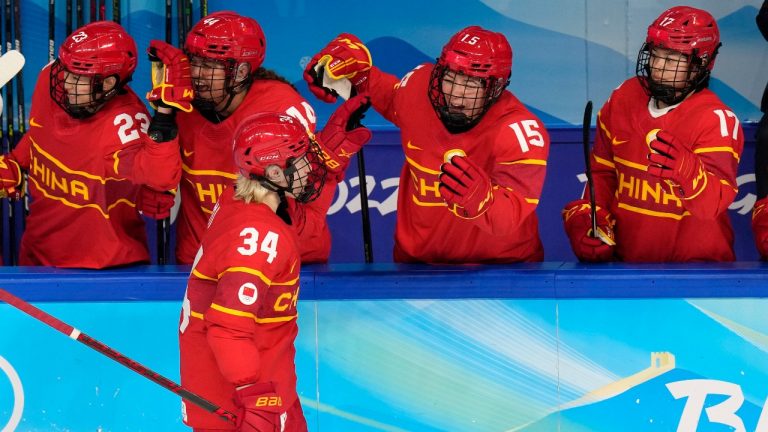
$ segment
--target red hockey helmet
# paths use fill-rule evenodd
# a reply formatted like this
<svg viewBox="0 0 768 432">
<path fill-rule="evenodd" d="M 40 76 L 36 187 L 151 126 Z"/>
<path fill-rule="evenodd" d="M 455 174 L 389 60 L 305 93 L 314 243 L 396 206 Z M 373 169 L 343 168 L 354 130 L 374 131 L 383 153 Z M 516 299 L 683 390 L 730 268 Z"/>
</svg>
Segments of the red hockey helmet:
<svg viewBox="0 0 768 432">
<path fill-rule="evenodd" d="M 51 96 L 64 110 L 74 117 L 80 118 L 92 115 L 108 100 L 120 91 L 125 84 L 130 81 L 137 64 L 137 49 L 133 38 L 118 24 L 111 21 L 98 21 L 86 25 L 74 31 L 61 45 L 58 58 L 51 68 Z M 78 80 L 88 80 L 90 85 L 88 102 L 72 102 L 72 90 L 68 93 L 64 87 L 64 82 L 68 74 L 76 76 Z M 110 77 L 116 77 L 116 84 L 105 92 L 103 88 L 103 81 Z"/>
<path fill-rule="evenodd" d="M 645 43 L 639 53 L 636 71 L 650 96 L 671 105 L 679 103 L 690 93 L 707 86 L 720 45 L 721 46 L 717 22 L 711 14 L 704 10 L 686 6 L 676 6 L 665 11 L 649 26 Z M 651 63 L 654 48 L 679 52 L 687 58 L 688 67 L 686 83 L 663 83 L 655 81 L 651 73 Z"/>
<path fill-rule="evenodd" d="M 444 47 L 433 69 L 430 83 L 429 96 L 435 110 L 446 128 L 452 132 L 463 132 L 474 126 L 500 96 L 508 84 L 511 72 L 513 53 L 509 43 L 503 34 L 487 30 L 477 26 L 470 26 L 455 34 Z M 443 77 L 450 72 L 480 79 L 484 92 L 479 96 L 484 99 L 474 104 L 475 108 L 468 114 L 458 114 L 450 112 L 446 98 L 448 92 L 444 88 Z"/>
<path fill-rule="evenodd" d="M 222 61 L 233 61 L 239 63 L 247 62 L 251 67 L 251 73 L 259 68 L 264 60 L 266 49 L 266 43 L 265 36 L 259 24 L 254 19 L 229 11 L 219 11 L 205 17 L 192 27 L 186 39 L 185 50 L 189 55 Z"/>
<path fill-rule="evenodd" d="M 323 186 L 327 170 L 322 160 L 320 148 L 303 125 L 295 118 L 282 113 L 266 112 L 253 115 L 242 121 L 234 134 L 233 149 L 235 164 L 242 175 L 258 181 L 266 188 L 276 192 L 291 192 L 298 202 L 310 202 L 318 197 Z M 273 165 L 281 169 L 289 186 L 279 186 L 267 178 L 267 169 Z"/>
</svg>

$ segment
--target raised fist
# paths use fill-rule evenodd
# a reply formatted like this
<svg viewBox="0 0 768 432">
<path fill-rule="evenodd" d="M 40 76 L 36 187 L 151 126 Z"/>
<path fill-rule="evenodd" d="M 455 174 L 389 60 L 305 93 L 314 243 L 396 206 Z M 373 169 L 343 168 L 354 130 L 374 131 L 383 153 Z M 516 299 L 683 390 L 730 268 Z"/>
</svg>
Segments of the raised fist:
<svg viewBox="0 0 768 432">
<path fill-rule="evenodd" d="M 304 78 L 308 83 L 310 91 L 317 97 L 326 102 L 335 102 L 340 94 L 334 88 L 333 84 L 325 84 L 323 80 L 329 81 L 348 80 L 354 90 L 353 94 L 340 96 L 347 97 L 367 91 L 369 71 L 372 65 L 371 55 L 366 46 L 353 34 L 342 33 L 312 58 L 305 68 L 304 73 Z"/>
</svg>

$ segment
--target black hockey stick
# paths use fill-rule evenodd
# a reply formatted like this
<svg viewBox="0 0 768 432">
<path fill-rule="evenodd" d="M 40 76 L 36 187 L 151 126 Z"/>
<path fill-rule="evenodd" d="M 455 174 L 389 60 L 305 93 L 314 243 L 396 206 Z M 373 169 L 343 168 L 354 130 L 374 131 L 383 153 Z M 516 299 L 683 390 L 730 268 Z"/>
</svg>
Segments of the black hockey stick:
<svg viewBox="0 0 768 432">
<path fill-rule="evenodd" d="M 173 45 L 172 40 L 172 0 L 165 0 L 165 40 L 167 44 Z"/>
<path fill-rule="evenodd" d="M 371 232 L 370 217 L 369 212 L 367 183 L 363 151 L 362 147 L 357 154 L 358 172 L 360 195 L 361 211 L 363 238 L 365 263 L 373 263 L 373 256 Z"/>
<path fill-rule="evenodd" d="M 121 4 L 120 0 L 113 0 L 112 5 L 113 21 L 119 24 L 121 23 Z"/>
<path fill-rule="evenodd" d="M 98 9 L 99 16 L 98 20 L 106 20 L 106 0 L 99 0 L 99 11 Z"/>
<path fill-rule="evenodd" d="M 7 137 L 9 151 L 13 150 L 15 146 L 15 138 L 14 127 L 16 114 L 14 109 L 13 86 L 13 82 L 9 82 L 6 86 L 6 110 L 8 130 Z M 17 262 L 16 237 L 16 225 L 15 204 L 12 199 L 7 199 L 8 204 L 9 242 L 9 257 L 10 265 L 15 266 Z M 13 50 L 12 31 L 12 9 L 11 0 L 5 0 L 4 17 L 4 30 L 6 52 Z"/>
<path fill-rule="evenodd" d="M 97 0 L 90 0 L 89 7 L 89 22 L 93 22 L 97 20 Z"/>
<path fill-rule="evenodd" d="M 590 236 L 594 238 L 598 237 L 596 214 L 596 204 L 594 192 L 594 185 L 592 177 L 590 147 L 590 135 L 591 121 L 593 105 L 591 100 L 586 103 L 584 114 L 582 131 L 583 133 L 583 149 L 585 161 L 585 172 L 587 179 L 587 185 L 590 197 L 590 210 L 591 214 L 592 228 Z"/>
<path fill-rule="evenodd" d="M 170 217 L 156 220 L 156 246 L 157 260 L 159 265 L 163 265 L 168 263 L 170 252 L 169 248 L 170 244 Z M 166 27 L 165 31 L 166 43 L 173 45 L 172 44 L 172 0 L 165 0 L 165 23 Z"/>
<path fill-rule="evenodd" d="M 73 29 L 72 15 L 73 11 L 72 4 L 72 0 L 66 0 L 66 19 L 65 21 L 66 25 L 65 30 L 66 28 L 66 36 L 68 36 L 72 33 Z"/>
<path fill-rule="evenodd" d="M 177 0 L 177 27 L 178 47 L 184 47 L 185 37 L 186 33 L 184 29 L 184 23 L 185 21 L 183 15 L 184 11 L 183 0 Z"/>
<path fill-rule="evenodd" d="M 76 0 L 76 16 L 77 28 L 83 27 L 84 23 L 84 0 Z"/>
<path fill-rule="evenodd" d="M 218 405 L 190 391 L 178 384 L 122 354 L 97 340 L 92 338 L 79 330 L 0 288 L 0 300 L 36 319 L 77 341 L 93 349 L 178 395 L 190 402 L 209 412 L 217 415 L 224 421 L 236 423 L 236 414 L 230 412 Z"/>
<path fill-rule="evenodd" d="M 202 19 L 208 15 L 208 1 L 206 0 L 201 0 L 200 9 L 200 19 Z"/>
<path fill-rule="evenodd" d="M 19 131 L 14 148 L 22 138 L 26 131 L 26 124 L 25 115 L 26 117 L 24 90 L 23 75 L 23 69 L 16 75 L 16 81 L 18 93 L 18 119 Z M 14 16 L 15 26 L 14 41 L 15 49 L 23 54 L 21 43 L 21 15 L 20 4 L 21 0 L 14 0 Z M 25 229 L 26 217 L 29 211 L 28 174 L 25 170 L 23 173 L 24 181 L 23 187 L 25 193 L 22 201 L 24 210 L 21 214 L 22 230 Z"/>
<path fill-rule="evenodd" d="M 48 44 L 49 62 L 52 62 L 55 58 L 55 21 L 56 23 L 55 14 L 55 0 L 49 0 L 48 40 Z"/>
</svg>

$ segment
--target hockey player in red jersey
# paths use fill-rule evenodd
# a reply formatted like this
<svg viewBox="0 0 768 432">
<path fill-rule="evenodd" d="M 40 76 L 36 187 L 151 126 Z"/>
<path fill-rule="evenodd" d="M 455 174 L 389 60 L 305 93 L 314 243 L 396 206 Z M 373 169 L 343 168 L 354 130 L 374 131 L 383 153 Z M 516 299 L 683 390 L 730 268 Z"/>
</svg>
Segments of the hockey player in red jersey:
<svg viewBox="0 0 768 432">
<path fill-rule="evenodd" d="M 542 123 L 511 93 L 505 90 L 511 74 L 512 50 L 504 35 L 472 25 L 456 33 L 444 47 L 436 64 L 420 64 L 400 80 L 372 66 L 370 52 L 355 35 L 341 34 L 318 53 L 306 67 L 305 76 L 313 93 L 326 102 L 336 100 L 336 91 L 323 84 L 323 79 L 348 80 L 355 92 L 369 91 L 374 109 L 400 128 L 406 162 L 402 168 L 399 188 L 394 257 L 396 262 L 461 263 L 500 263 L 543 260 L 543 254 L 535 211 L 543 184 L 550 139 Z"/>
<path fill-rule="evenodd" d="M 136 208 L 138 184 L 148 184 L 158 188 L 170 188 L 179 181 L 180 161 L 177 141 L 156 142 L 147 136 L 147 132 L 162 126 L 156 118 L 151 121 L 144 104 L 127 85 L 136 67 L 137 53 L 134 41 L 117 23 L 100 21 L 79 28 L 62 43 L 57 60 L 43 69 L 38 78 L 32 99 L 28 131 L 13 151 L 0 157 L 0 176 L 4 193 L 17 197 L 23 188 L 21 169 L 29 170 L 30 209 L 22 239 L 19 261 L 21 265 L 45 265 L 61 267 L 102 268 L 149 261 L 144 223 Z"/>
<path fill-rule="evenodd" d="M 311 131 L 315 129 L 316 118 L 312 108 L 285 79 L 262 66 L 266 49 L 266 41 L 263 31 L 255 20 L 226 10 L 208 15 L 195 25 L 188 34 L 184 49 L 191 63 L 192 84 L 195 92 L 193 104 L 195 108 L 191 113 L 180 112 L 177 119 L 181 132 L 180 139 L 183 167 L 181 187 L 181 207 L 176 221 L 177 229 L 176 259 L 178 263 L 192 263 L 208 219 L 222 192 L 235 181 L 236 172 L 227 143 L 231 142 L 234 130 L 243 119 L 256 113 L 271 111 L 286 113 L 296 118 Z M 329 258 L 331 241 L 326 215 L 331 203 L 338 178 L 330 179 L 322 197 L 306 206 L 298 206 L 292 198 L 287 199 L 279 212 L 287 214 L 300 239 L 301 258 L 306 262 L 325 262 Z"/>
<path fill-rule="evenodd" d="M 768 85 L 766 85 L 761 102 L 761 110 L 763 114 L 757 129 L 755 159 L 755 172 L 756 192 L 758 201 L 754 205 L 752 217 L 752 227 L 756 246 L 763 260 L 768 260 Z M 768 41 L 768 0 L 765 0 L 762 5 L 756 18 L 757 26 L 764 38 Z"/>
<path fill-rule="evenodd" d="M 733 234 L 727 211 L 737 192 L 736 174 L 743 145 L 743 134 L 738 120 L 732 111 L 707 87 L 720 44 L 717 23 L 707 11 L 679 5 L 665 11 L 649 26 L 646 41 L 638 53 L 637 76 L 626 81 L 614 91 L 598 114 L 597 134 L 592 155 L 592 165 L 599 226 L 615 234 L 615 247 L 592 237 L 588 200 L 578 200 L 568 204 L 563 212 L 565 228 L 576 256 L 585 261 L 670 262 L 703 261 L 734 261 Z"/>
<path fill-rule="evenodd" d="M 239 171 L 235 186 L 226 188 L 217 202 L 193 264 L 180 320 L 181 385 L 193 392 L 218 403 L 225 409 L 237 413 L 238 425 L 229 425 L 216 416 L 192 404 L 184 403 L 183 421 L 194 430 L 209 432 L 231 430 L 250 432 L 280 431 L 295 432 L 307 430 L 296 388 L 294 340 L 297 334 L 297 302 L 299 294 L 300 256 L 299 237 L 276 213 L 282 201 L 290 197 L 299 205 L 306 205 L 321 196 L 326 174 L 318 143 L 299 121 L 284 113 L 260 113 L 243 120 L 234 134 L 234 162 Z M 345 139 L 344 131 L 335 137 Z"/>
</svg>

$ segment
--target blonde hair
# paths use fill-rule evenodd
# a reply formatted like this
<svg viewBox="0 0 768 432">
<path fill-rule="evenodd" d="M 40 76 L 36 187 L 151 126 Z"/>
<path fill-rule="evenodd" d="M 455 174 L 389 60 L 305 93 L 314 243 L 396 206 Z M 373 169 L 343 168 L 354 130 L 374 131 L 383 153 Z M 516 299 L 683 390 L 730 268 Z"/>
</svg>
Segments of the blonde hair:
<svg viewBox="0 0 768 432">
<path fill-rule="evenodd" d="M 244 201 L 246 203 L 262 203 L 269 194 L 274 192 L 266 188 L 257 180 L 253 180 L 238 173 L 238 177 L 236 181 L 236 189 L 234 195 L 235 199 Z"/>
</svg>

